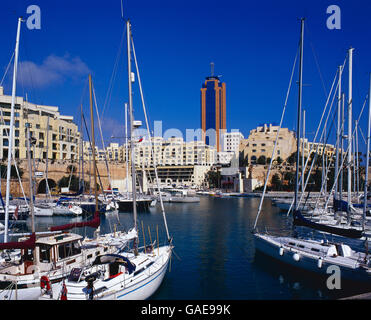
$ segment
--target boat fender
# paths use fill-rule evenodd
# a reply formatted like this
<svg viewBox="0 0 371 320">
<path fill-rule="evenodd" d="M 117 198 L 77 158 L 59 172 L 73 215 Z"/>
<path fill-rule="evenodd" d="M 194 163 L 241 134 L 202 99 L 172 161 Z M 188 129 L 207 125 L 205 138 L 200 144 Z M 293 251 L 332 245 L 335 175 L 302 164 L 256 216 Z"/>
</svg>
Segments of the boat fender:
<svg viewBox="0 0 371 320">
<path fill-rule="evenodd" d="M 294 253 L 293 258 L 295 261 L 299 261 L 300 259 L 300 255 L 298 253 Z"/>
<path fill-rule="evenodd" d="M 323 264 L 323 259 L 320 257 L 318 260 L 318 268 L 321 268 Z"/>
<path fill-rule="evenodd" d="M 42 289 L 46 289 L 47 292 L 51 290 L 51 283 L 48 277 L 46 276 L 42 276 L 40 279 L 40 288 Z"/>
<path fill-rule="evenodd" d="M 284 248 L 282 247 L 280 247 L 279 251 L 279 255 L 282 256 L 283 256 L 284 252 Z"/>
</svg>

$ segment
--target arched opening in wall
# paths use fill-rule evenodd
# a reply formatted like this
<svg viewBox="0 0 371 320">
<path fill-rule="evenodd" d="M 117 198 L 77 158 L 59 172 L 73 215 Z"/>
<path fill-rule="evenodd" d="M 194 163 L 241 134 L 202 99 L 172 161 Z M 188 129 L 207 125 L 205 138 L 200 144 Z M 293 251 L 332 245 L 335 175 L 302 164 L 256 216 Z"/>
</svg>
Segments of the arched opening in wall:
<svg viewBox="0 0 371 320">
<path fill-rule="evenodd" d="M 38 194 L 46 194 L 47 192 L 46 179 L 42 179 L 44 180 L 41 180 L 38 186 L 37 193 Z M 52 179 L 47 179 L 48 181 L 49 191 L 57 186 L 56 182 Z"/>
</svg>

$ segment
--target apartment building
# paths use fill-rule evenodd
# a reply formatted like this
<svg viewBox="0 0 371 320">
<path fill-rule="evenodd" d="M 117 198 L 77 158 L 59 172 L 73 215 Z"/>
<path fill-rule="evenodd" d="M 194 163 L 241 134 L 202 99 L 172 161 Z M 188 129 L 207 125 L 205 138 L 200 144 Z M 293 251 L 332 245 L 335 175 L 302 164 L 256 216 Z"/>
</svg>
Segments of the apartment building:
<svg viewBox="0 0 371 320">
<path fill-rule="evenodd" d="M 267 159 L 272 157 L 274 147 L 279 126 L 275 126 L 265 124 L 250 131 L 249 139 L 242 139 L 239 148 L 240 154 L 240 158 L 246 163 L 252 164 L 256 163 L 259 158 L 263 156 Z M 275 159 L 279 157 L 284 160 L 288 158 L 293 152 L 296 152 L 296 140 L 295 133 L 286 128 L 280 128 L 275 157 Z"/>
<path fill-rule="evenodd" d="M 73 122 L 74 118 L 70 116 L 61 115 L 57 106 L 52 106 L 40 105 L 28 102 L 22 97 L 16 97 L 15 110 L 14 137 L 13 135 L 15 159 L 27 159 L 26 128 L 26 123 L 30 123 L 30 132 L 36 143 L 32 146 L 31 156 L 38 159 L 45 159 L 47 158 L 55 160 L 78 160 L 80 134 L 78 130 L 78 126 Z M 11 111 L 11 96 L 4 94 L 3 87 L 0 87 L 0 156 L 3 160 L 8 157 L 9 147 L 9 135 Z"/>
</svg>

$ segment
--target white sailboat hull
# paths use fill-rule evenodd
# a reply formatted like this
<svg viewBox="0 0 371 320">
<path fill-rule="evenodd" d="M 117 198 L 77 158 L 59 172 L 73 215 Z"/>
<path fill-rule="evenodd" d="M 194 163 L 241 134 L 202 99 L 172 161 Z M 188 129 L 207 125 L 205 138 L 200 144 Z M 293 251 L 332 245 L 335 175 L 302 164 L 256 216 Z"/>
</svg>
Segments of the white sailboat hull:
<svg viewBox="0 0 371 320">
<path fill-rule="evenodd" d="M 261 234 L 254 234 L 256 250 L 270 257 L 292 266 L 303 270 L 304 271 L 309 271 L 321 275 L 328 276 L 327 271 L 328 267 L 335 265 L 339 267 L 341 271 L 341 278 L 346 280 L 371 283 L 371 273 L 369 268 L 363 268 L 360 263 L 361 258 L 357 261 L 355 260 L 350 262 L 339 256 L 335 257 L 325 256 L 314 255 L 298 250 L 284 246 L 279 241 L 280 237 L 273 237 Z"/>
<path fill-rule="evenodd" d="M 158 289 L 162 283 L 167 270 L 171 255 L 171 248 L 168 246 L 158 248 L 153 250 L 159 250 L 160 254 L 145 270 L 137 275 L 129 275 L 126 273 L 120 274 L 112 279 L 98 280 L 94 281 L 94 287 L 96 291 L 94 295 L 94 300 L 145 300 L 152 296 Z M 88 300 L 88 296 L 83 291 L 87 284 L 85 281 L 75 282 L 66 281 L 65 283 L 67 288 L 67 300 Z M 47 295 L 40 296 L 41 300 L 59 300 L 63 282 L 53 285 L 53 298 Z M 147 261 L 151 258 L 145 258 L 143 262 Z"/>
</svg>

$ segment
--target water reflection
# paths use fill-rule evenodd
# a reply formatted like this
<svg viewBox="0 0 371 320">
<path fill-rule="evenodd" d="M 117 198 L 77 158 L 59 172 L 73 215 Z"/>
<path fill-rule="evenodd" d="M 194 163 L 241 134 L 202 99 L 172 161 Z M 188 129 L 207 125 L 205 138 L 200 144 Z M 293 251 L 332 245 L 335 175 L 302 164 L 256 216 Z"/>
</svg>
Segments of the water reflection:
<svg viewBox="0 0 371 320">
<path fill-rule="evenodd" d="M 164 203 L 170 233 L 174 238 L 174 242 L 176 255 L 172 256 L 171 267 L 161 286 L 151 299 L 194 299 L 198 300 L 213 299 L 333 299 L 359 293 L 359 288 L 345 284 L 342 290 L 334 292 L 327 289 L 325 280 L 276 262 L 267 257 L 255 253 L 254 239 L 251 233 L 256 216 L 260 200 L 259 198 L 215 198 L 203 196 L 200 203 Z M 160 207 L 158 204 L 147 213 L 138 213 L 138 221 L 140 245 L 144 243 L 142 225 L 143 223 L 146 241 L 157 239 L 156 226 L 158 226 L 160 245 L 167 239 Z M 266 227 L 273 230 L 285 229 L 289 230 L 289 219 L 277 208 L 273 206 L 270 200 L 266 199 L 263 204 L 262 211 L 257 228 L 262 230 Z M 129 213 L 116 213 L 105 214 L 101 221 L 101 233 L 113 232 L 115 226 L 117 230 L 127 230 L 133 226 L 133 215 Z M 81 221 L 81 218 L 53 217 L 42 218 L 36 217 L 37 231 L 45 231 L 51 226 Z M 89 228 L 72 230 L 84 236 L 92 236 L 94 231 Z M 23 231 L 30 230 L 29 220 Z"/>
</svg>

